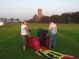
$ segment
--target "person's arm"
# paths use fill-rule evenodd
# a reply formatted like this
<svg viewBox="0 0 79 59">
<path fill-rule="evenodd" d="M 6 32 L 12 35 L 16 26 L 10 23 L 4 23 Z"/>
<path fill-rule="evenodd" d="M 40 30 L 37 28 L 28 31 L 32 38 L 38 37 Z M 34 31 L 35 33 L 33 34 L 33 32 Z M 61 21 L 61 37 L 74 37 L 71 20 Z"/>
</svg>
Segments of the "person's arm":
<svg viewBox="0 0 79 59">
<path fill-rule="evenodd" d="M 28 31 L 28 27 L 26 26 L 25 25 L 25 30 Z"/>
<path fill-rule="evenodd" d="M 50 24 L 48 29 L 48 33 L 50 36 L 50 30 L 51 32 L 52 25 Z"/>
<path fill-rule="evenodd" d="M 56 34 L 57 32 L 57 24 L 56 26 Z"/>
<path fill-rule="evenodd" d="M 49 31 L 51 31 L 52 27 L 52 22 L 49 26 Z"/>
<path fill-rule="evenodd" d="M 27 26 L 25 28 L 27 32 L 29 37 L 31 36 L 29 30 Z"/>
</svg>

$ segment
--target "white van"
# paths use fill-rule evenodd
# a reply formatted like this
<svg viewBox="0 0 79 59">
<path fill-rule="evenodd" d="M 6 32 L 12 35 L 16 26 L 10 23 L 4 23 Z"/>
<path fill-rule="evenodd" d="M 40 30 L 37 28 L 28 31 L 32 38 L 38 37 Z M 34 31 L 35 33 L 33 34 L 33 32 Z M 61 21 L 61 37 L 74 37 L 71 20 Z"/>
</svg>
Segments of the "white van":
<svg viewBox="0 0 79 59">
<path fill-rule="evenodd" d="M 0 22 L 0 26 L 4 25 L 4 23 L 2 22 Z"/>
</svg>

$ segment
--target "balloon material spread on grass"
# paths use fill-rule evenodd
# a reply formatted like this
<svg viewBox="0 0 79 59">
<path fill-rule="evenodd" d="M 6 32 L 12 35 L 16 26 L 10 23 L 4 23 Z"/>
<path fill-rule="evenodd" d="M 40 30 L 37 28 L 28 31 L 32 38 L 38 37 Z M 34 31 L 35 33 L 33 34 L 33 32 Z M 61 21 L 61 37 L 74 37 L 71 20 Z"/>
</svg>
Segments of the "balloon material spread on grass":
<svg viewBox="0 0 79 59">
<path fill-rule="evenodd" d="M 37 36 L 32 36 L 34 37 L 30 37 L 29 36 L 28 41 L 27 43 L 29 44 L 27 44 L 29 48 L 33 49 L 37 55 L 42 56 L 40 57 L 45 57 L 49 59 L 79 59 L 79 58 L 76 58 L 73 56 L 66 55 L 52 50 L 50 50 L 46 47 L 48 46 L 40 46 L 39 37 Z M 46 45 L 48 45 L 48 36 L 46 39 L 47 44 L 46 42 Z"/>
</svg>

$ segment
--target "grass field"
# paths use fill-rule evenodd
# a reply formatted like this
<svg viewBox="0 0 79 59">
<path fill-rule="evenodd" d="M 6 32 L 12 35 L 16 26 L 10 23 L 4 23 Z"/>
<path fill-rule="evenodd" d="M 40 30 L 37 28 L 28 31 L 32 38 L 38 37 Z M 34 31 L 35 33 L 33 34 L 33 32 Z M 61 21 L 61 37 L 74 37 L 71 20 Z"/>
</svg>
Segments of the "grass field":
<svg viewBox="0 0 79 59">
<path fill-rule="evenodd" d="M 1 27 L 0 28 L 0 59 L 45 59 L 47 58 L 42 58 L 36 55 L 32 49 L 29 49 L 29 48 L 24 51 L 23 52 L 22 45 L 22 40 L 20 34 L 20 24 L 7 24 Z M 57 24 L 58 28 L 57 39 L 57 45 L 56 49 L 51 49 L 65 54 L 72 55 L 78 57 L 79 57 L 79 24 Z M 37 29 L 41 27 L 41 28 L 48 29 L 48 24 L 29 24 L 29 27 L 31 31 L 31 35 L 35 36 L 36 34 L 37 36 Z"/>
</svg>

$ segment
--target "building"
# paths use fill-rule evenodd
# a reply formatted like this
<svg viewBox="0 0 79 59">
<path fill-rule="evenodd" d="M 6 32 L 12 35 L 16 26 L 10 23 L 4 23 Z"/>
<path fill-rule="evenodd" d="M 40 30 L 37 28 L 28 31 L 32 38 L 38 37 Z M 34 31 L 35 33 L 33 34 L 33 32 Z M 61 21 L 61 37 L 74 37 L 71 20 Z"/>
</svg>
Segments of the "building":
<svg viewBox="0 0 79 59">
<path fill-rule="evenodd" d="M 38 9 L 38 15 L 37 15 L 40 20 L 43 16 L 42 11 L 42 9 Z"/>
<path fill-rule="evenodd" d="M 42 16 L 43 18 L 42 9 L 37 9 L 37 14 L 34 15 L 32 20 L 30 21 L 37 23 L 39 23 L 39 21 L 40 23 Z"/>
</svg>

